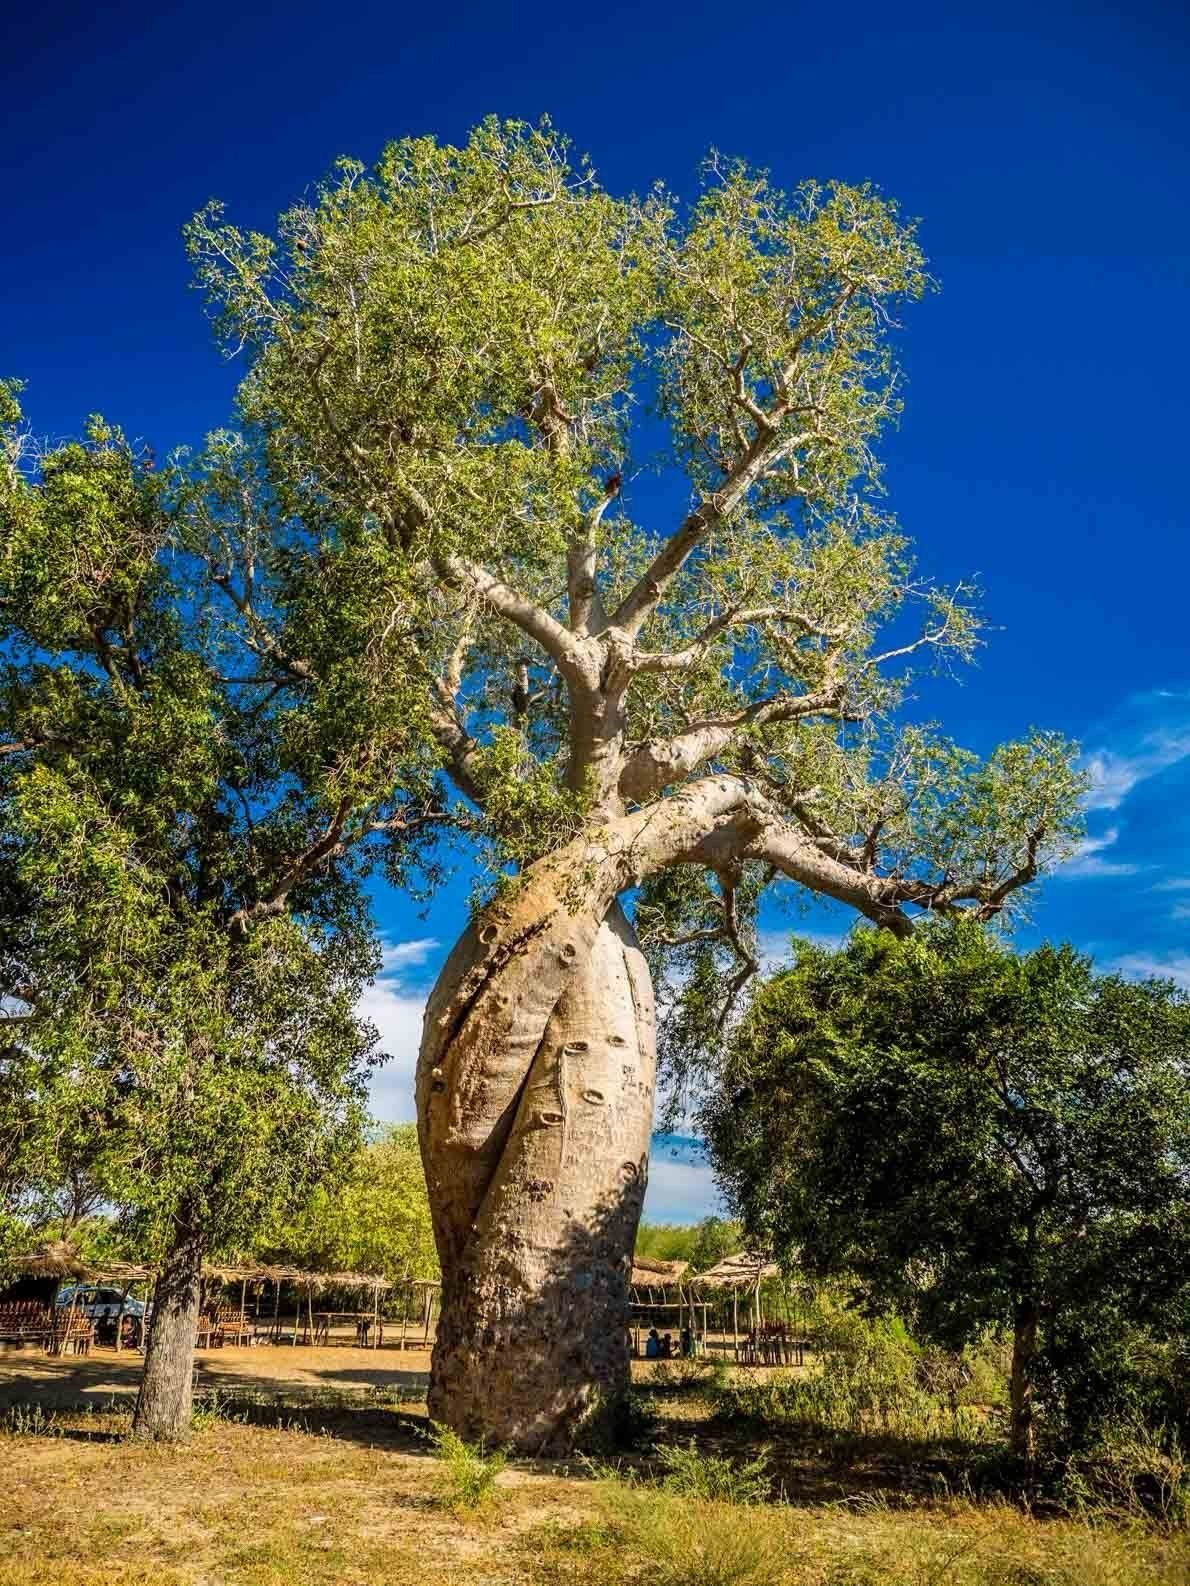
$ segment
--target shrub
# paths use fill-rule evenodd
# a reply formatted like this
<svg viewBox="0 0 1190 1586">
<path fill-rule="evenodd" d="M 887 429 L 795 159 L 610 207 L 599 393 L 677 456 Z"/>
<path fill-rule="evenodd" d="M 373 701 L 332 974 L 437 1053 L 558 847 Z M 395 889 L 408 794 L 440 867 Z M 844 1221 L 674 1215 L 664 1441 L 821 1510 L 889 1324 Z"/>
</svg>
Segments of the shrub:
<svg viewBox="0 0 1190 1586">
<path fill-rule="evenodd" d="M 1066 1464 L 1059 1492 L 1070 1506 L 1089 1514 L 1103 1513 L 1115 1518 L 1148 1520 L 1167 1530 L 1190 1528 L 1190 1458 L 1176 1433 L 1168 1429 L 1153 1429 L 1139 1419 L 1106 1432 L 1094 1448 Z"/>
<path fill-rule="evenodd" d="M 764 1451 L 751 1461 L 739 1465 L 724 1457 L 700 1452 L 692 1439 L 687 1447 L 674 1446 L 662 1448 L 657 1460 L 664 1473 L 661 1483 L 663 1489 L 676 1495 L 705 1500 L 742 1504 L 765 1502 L 771 1495 L 772 1481 L 767 1468 L 767 1459 Z"/>
<path fill-rule="evenodd" d="M 438 1423 L 432 1423 L 430 1437 L 434 1453 L 441 1462 L 437 1496 L 440 1506 L 456 1513 L 474 1513 L 488 1508 L 495 1499 L 497 1480 L 506 1463 L 506 1455 L 500 1451 L 485 1452 L 482 1444 L 470 1444 L 451 1429 Z"/>
<path fill-rule="evenodd" d="M 726 1384 L 730 1374 L 730 1368 L 725 1360 L 714 1360 L 705 1358 L 660 1360 L 649 1363 L 641 1380 L 641 1386 L 652 1391 L 691 1396 L 714 1392 Z"/>
</svg>

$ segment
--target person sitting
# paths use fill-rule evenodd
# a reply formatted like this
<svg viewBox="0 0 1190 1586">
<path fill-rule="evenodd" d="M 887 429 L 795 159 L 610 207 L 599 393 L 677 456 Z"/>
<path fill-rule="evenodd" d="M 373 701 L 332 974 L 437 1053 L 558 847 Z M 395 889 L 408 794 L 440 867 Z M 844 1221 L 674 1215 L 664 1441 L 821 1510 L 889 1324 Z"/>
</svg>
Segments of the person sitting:
<svg viewBox="0 0 1190 1586">
<path fill-rule="evenodd" d="M 661 1344 L 658 1332 L 655 1328 L 650 1330 L 646 1340 L 645 1349 L 645 1357 L 651 1359 L 659 1358 L 661 1354 Z"/>
<path fill-rule="evenodd" d="M 661 1358 L 666 1359 L 673 1358 L 673 1337 L 668 1331 L 661 1339 Z"/>
</svg>

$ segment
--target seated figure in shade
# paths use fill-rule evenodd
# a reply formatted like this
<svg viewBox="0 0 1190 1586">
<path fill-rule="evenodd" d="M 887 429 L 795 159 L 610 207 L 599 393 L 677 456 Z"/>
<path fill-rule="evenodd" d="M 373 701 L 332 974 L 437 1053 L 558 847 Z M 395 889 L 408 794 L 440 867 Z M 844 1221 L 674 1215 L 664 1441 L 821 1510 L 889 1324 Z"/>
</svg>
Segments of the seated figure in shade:
<svg viewBox="0 0 1190 1586">
<path fill-rule="evenodd" d="M 645 1357 L 651 1359 L 659 1358 L 661 1354 L 661 1341 L 656 1328 L 650 1330 L 646 1340 L 645 1349 Z"/>
<path fill-rule="evenodd" d="M 674 1352 L 674 1342 L 671 1334 L 668 1332 L 662 1337 L 660 1348 L 661 1358 L 668 1359 L 673 1358 Z"/>
</svg>

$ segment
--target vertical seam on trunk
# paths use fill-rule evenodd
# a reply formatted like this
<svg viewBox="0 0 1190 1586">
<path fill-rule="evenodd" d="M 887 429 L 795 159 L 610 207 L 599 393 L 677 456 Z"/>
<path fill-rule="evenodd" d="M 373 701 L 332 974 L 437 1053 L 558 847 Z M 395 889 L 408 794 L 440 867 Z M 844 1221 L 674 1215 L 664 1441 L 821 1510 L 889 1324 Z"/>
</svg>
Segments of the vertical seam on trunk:
<svg viewBox="0 0 1190 1586">
<path fill-rule="evenodd" d="M 516 1136 L 518 1121 L 526 1090 L 548 1039 L 549 1030 L 557 1004 L 548 1019 L 540 1041 L 515 1093 L 511 1110 L 512 1121 L 502 1144 L 491 1174 L 485 1184 L 466 1240 L 460 1252 L 459 1260 L 460 1266 L 466 1258 L 485 1210 L 494 1185 L 499 1177 L 509 1148 Z"/>
</svg>

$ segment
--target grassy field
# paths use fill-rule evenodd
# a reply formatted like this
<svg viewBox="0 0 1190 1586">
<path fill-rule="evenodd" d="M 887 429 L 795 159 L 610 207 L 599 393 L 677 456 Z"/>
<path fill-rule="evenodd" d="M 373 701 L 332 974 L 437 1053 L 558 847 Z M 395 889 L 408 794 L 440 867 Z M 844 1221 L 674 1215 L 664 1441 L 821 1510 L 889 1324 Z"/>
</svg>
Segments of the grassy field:
<svg viewBox="0 0 1190 1586">
<path fill-rule="evenodd" d="M 49 1412 L 20 1403 L 10 1376 L 0 1444 L 0 1586 L 99 1586 L 114 1581 L 172 1586 L 415 1586 L 522 1586 L 882 1586 L 1185 1586 L 1190 1579 L 1190 1542 L 1137 1525 L 1033 1517 L 1018 1505 L 912 1492 L 858 1448 L 846 1465 L 824 1449 L 816 1471 L 814 1449 L 744 1446 L 707 1420 L 705 1401 L 669 1385 L 652 1397 L 663 1458 L 477 1469 L 472 1455 L 436 1456 L 421 1406 L 397 1400 L 374 1383 L 348 1391 L 281 1380 L 275 1393 L 219 1399 L 198 1416 L 194 1437 L 178 1450 L 125 1442 L 128 1403 Z M 772 1501 L 771 1472 L 795 1470 L 803 1479 L 776 1482 L 784 1501 Z"/>
</svg>

